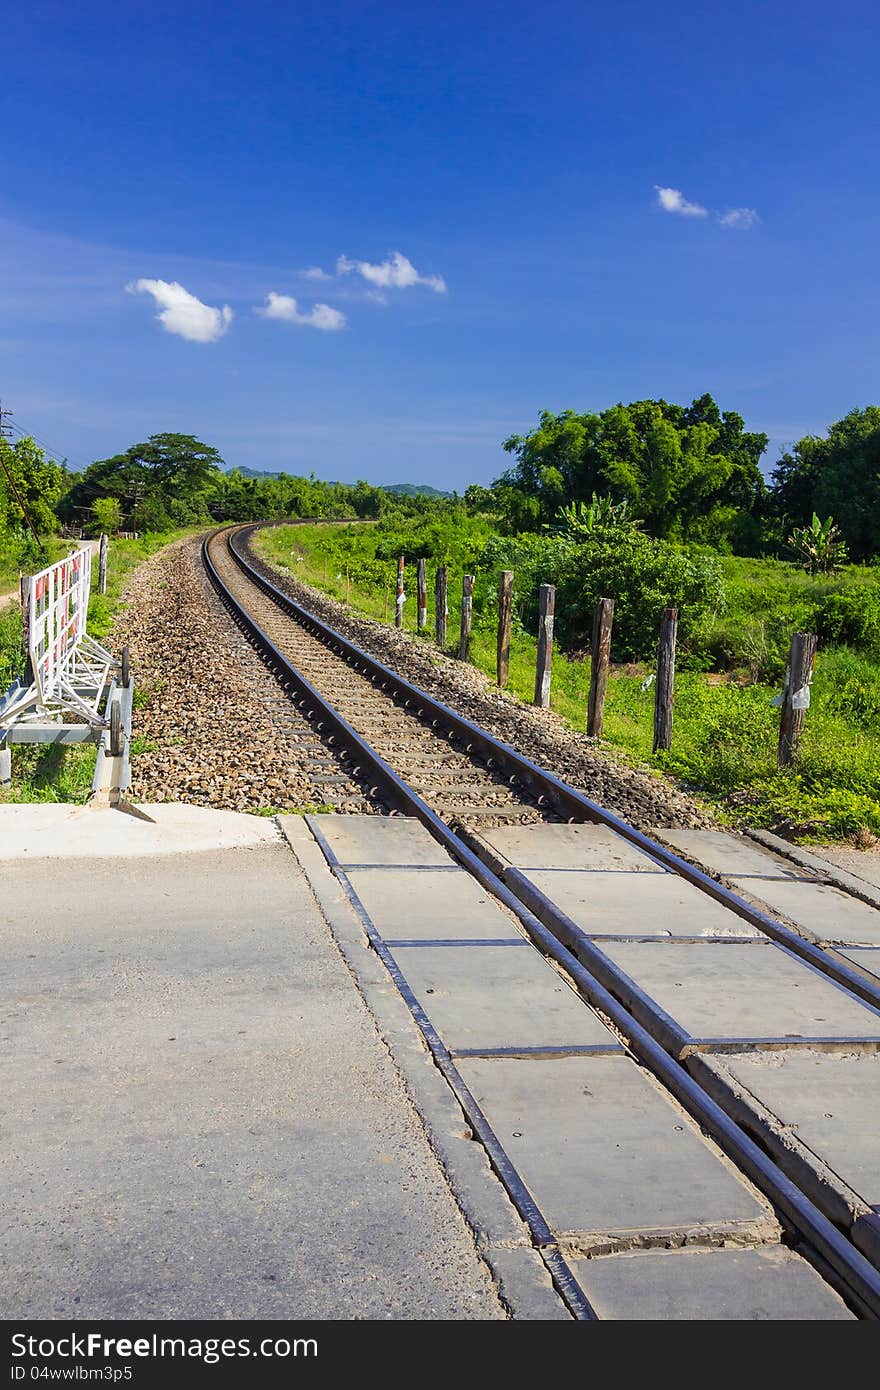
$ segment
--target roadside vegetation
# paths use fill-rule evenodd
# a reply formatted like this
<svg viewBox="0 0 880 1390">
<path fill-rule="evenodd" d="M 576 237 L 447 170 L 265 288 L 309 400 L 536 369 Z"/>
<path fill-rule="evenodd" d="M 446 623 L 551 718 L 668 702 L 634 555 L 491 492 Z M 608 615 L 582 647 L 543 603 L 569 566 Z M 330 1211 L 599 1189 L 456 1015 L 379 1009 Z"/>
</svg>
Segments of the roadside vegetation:
<svg viewBox="0 0 880 1390">
<path fill-rule="evenodd" d="M 393 621 L 397 554 L 407 555 L 404 627 L 416 631 L 415 559 L 426 557 L 429 567 L 429 642 L 433 628 L 433 570 L 446 563 L 450 578 L 448 653 L 458 651 L 460 575 L 476 574 L 471 661 L 494 679 L 498 580 L 502 569 L 514 569 L 516 586 L 509 691 L 527 701 L 532 700 L 536 654 L 537 585 L 541 582 L 557 583 L 557 647 L 554 653 L 551 707 L 575 728 L 584 730 L 590 679 L 588 632 L 596 597 L 616 595 L 614 659 L 606 703 L 604 739 L 637 765 L 670 775 L 704 800 L 720 818 L 735 824 L 767 827 L 797 838 L 819 840 L 880 833 L 880 568 L 850 565 L 833 576 L 813 577 L 784 561 L 672 551 L 640 569 L 641 542 L 632 561 L 618 538 L 592 539 L 586 546 L 569 536 L 502 537 L 483 516 L 469 517 L 461 506 L 442 521 L 383 521 L 371 526 L 282 526 L 258 534 L 255 546 L 265 558 L 373 619 Z M 822 638 L 803 741 L 795 767 L 782 771 L 775 766 L 779 711 L 770 704 L 783 685 L 789 637 L 794 630 L 816 630 Z M 660 608 L 686 592 L 677 674 L 673 748 L 653 756 L 653 654 Z"/>
<path fill-rule="evenodd" d="M 243 470 L 225 472 L 218 451 L 188 435 L 158 434 L 75 475 L 46 458 L 33 440 L 0 441 L 0 595 L 16 587 L 19 567 L 30 571 L 66 552 L 74 535 L 136 531 L 138 540 L 112 539 L 108 596 L 93 598 L 92 629 L 99 637 L 107 632 L 126 572 L 176 535 L 221 521 L 298 518 L 352 522 L 342 526 L 279 527 L 257 541 L 266 557 L 374 619 L 393 620 L 396 556 L 407 558 L 406 626 L 415 625 L 415 560 L 429 561 L 429 612 L 433 615 L 433 569 L 446 563 L 450 580 L 450 649 L 455 648 L 461 574 L 476 574 L 472 660 L 493 676 L 497 585 L 502 568 L 515 571 L 516 597 L 510 690 L 531 700 L 539 583 L 554 583 L 557 590 L 552 706 L 576 728 L 584 728 L 592 615 L 598 597 L 613 597 L 616 607 L 604 737 L 630 760 L 676 778 L 734 823 L 768 826 L 805 839 L 880 835 L 880 429 L 880 406 L 854 410 L 820 438 L 801 439 L 779 458 L 768 484 L 759 466 L 767 439 L 706 395 L 683 407 L 660 400 L 617 405 L 599 413 L 544 412 L 532 432 L 506 440 L 511 466 L 489 487 L 473 485 L 460 498 L 404 485 L 391 489 Z M 790 636 L 796 630 L 815 631 L 820 644 L 806 729 L 796 763 L 783 773 L 776 768 L 777 711 L 770 703 L 783 682 Z M 652 668 L 660 608 L 672 604 L 680 608 L 674 739 L 671 751 L 652 755 Z M 18 670 L 17 604 L 0 607 L 0 690 Z"/>
</svg>

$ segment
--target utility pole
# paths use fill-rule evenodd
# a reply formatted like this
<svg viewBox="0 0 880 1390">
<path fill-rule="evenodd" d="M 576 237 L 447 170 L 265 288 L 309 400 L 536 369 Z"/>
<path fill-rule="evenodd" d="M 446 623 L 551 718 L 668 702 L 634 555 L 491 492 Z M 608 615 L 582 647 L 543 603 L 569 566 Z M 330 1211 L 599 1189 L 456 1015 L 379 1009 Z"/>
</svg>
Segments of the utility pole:
<svg viewBox="0 0 880 1390">
<path fill-rule="evenodd" d="M 29 514 L 1 451 L 0 452 L 0 463 L 2 467 L 10 488 L 21 510 L 23 517 L 35 540 L 38 547 L 42 548 L 42 543 L 38 533 L 32 522 Z M 11 416 L 13 412 L 2 409 L 2 402 L 0 402 L 0 441 L 11 433 L 10 429 L 3 424 L 4 417 Z"/>
</svg>

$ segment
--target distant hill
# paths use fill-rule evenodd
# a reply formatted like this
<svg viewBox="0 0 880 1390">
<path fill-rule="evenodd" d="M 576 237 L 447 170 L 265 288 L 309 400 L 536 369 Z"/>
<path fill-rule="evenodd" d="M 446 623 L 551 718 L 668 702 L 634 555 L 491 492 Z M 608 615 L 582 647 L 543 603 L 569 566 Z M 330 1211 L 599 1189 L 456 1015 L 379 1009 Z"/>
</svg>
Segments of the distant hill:
<svg viewBox="0 0 880 1390">
<path fill-rule="evenodd" d="M 381 490 L 401 496 L 420 496 L 440 498 L 452 498 L 454 494 L 447 491 L 442 491 L 426 485 L 420 485 L 408 483 L 399 483 L 391 485 L 382 485 Z M 256 469 L 245 466 L 236 469 L 230 468 L 226 472 L 236 471 L 246 478 L 279 478 L 286 475 L 281 471 L 273 471 Z"/>
<path fill-rule="evenodd" d="M 255 469 L 245 466 L 240 466 L 236 468 L 231 467 L 226 470 L 228 473 L 237 472 L 243 476 L 249 478 L 279 478 L 283 475 L 281 471 L 272 471 Z"/>
<path fill-rule="evenodd" d="M 392 485 L 383 485 L 381 490 L 403 496 L 421 496 L 441 498 L 450 498 L 455 495 L 451 492 L 439 490 L 427 485 L 418 485 L 407 483 L 400 483 Z"/>
</svg>

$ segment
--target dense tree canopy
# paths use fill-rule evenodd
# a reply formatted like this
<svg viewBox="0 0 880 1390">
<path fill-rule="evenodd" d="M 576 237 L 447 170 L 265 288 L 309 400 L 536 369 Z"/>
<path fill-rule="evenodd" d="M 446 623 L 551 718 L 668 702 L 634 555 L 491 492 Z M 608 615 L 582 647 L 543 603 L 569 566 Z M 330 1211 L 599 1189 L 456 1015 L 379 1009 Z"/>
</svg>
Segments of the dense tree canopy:
<svg viewBox="0 0 880 1390">
<path fill-rule="evenodd" d="M 608 495 L 617 502 L 626 499 L 651 534 L 671 538 L 713 539 L 730 529 L 738 513 L 754 513 L 767 492 L 758 462 L 767 444 L 767 435 L 745 432 L 743 418 L 734 412 L 722 413 L 710 395 L 704 395 L 686 408 L 660 400 L 616 405 L 600 413 L 543 412 L 538 427 L 527 435 L 508 438 L 503 447 L 516 456 L 516 464 L 495 483 L 494 492 L 512 530 L 536 529 L 553 521 L 562 505 L 589 500 L 593 494 Z"/>
<path fill-rule="evenodd" d="M 131 447 L 122 454 L 94 462 L 76 482 L 62 503 L 61 514 L 68 522 L 80 522 L 101 496 L 118 498 L 123 515 L 133 529 L 155 529 L 208 519 L 207 502 L 223 461 L 217 450 L 188 435 L 173 433 L 161 433 Z"/>
<path fill-rule="evenodd" d="M 251 470 L 223 471 L 223 460 L 218 451 L 190 435 L 162 432 L 110 458 L 96 461 L 78 476 L 59 507 L 59 516 L 69 524 L 88 525 L 95 516 L 95 506 L 103 499 L 113 499 L 119 506 L 123 525 L 138 531 L 161 531 L 176 526 L 227 520 L 275 519 L 284 517 L 377 518 L 390 510 L 417 514 L 433 501 L 420 495 L 399 496 L 361 480 L 353 484 L 328 483 L 315 478 L 282 474 L 256 474 Z"/>
<path fill-rule="evenodd" d="M 55 508 L 63 492 L 68 477 L 62 467 L 48 460 L 32 438 L 21 438 L 13 445 L 0 436 L 0 455 L 3 465 L 0 469 L 0 535 L 24 533 L 29 521 L 39 535 L 49 534 L 57 527 Z"/>
<path fill-rule="evenodd" d="M 773 506 L 785 526 L 809 524 L 814 513 L 823 519 L 832 516 L 838 524 L 851 558 L 858 561 L 869 559 L 880 550 L 880 406 L 854 410 L 830 427 L 826 439 L 810 436 L 801 440 L 782 456 L 773 475 Z"/>
<path fill-rule="evenodd" d="M 725 550 L 793 558 L 790 538 L 804 528 L 829 528 L 831 521 L 852 560 L 870 560 L 880 553 L 880 405 L 857 409 L 829 428 L 827 438 L 804 437 L 779 459 L 769 491 L 758 465 L 768 437 L 747 430 L 739 413 L 724 411 L 708 393 L 684 407 L 661 399 L 619 404 L 600 412 L 543 412 L 535 429 L 504 441 L 513 463 L 490 489 L 473 483 L 463 495 L 467 513 L 484 515 L 505 534 L 555 532 L 595 498 L 613 510 L 625 502 L 626 514 L 646 535 L 676 543 L 697 542 Z M 457 505 L 456 498 L 418 495 L 416 488 L 390 490 L 363 481 L 347 484 L 283 473 L 262 474 L 248 468 L 226 472 L 219 451 L 190 435 L 164 431 L 72 476 L 46 459 L 32 439 L 1 443 L 4 459 L 39 532 L 52 531 L 56 518 L 79 527 L 96 525 L 95 503 L 112 498 L 124 529 L 158 531 L 225 520 L 279 519 L 285 517 L 379 519 L 391 515 L 419 515 Z M 0 534 L 17 535 L 25 525 L 22 509 L 0 469 Z"/>
</svg>

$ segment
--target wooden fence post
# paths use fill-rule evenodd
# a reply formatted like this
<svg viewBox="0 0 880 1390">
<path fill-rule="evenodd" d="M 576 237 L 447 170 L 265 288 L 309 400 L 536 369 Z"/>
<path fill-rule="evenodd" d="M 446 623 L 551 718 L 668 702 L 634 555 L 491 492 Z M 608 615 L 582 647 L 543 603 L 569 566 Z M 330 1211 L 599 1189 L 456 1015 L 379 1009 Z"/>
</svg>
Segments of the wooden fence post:
<svg viewBox="0 0 880 1390">
<path fill-rule="evenodd" d="M 437 568 L 435 579 L 435 638 L 438 645 L 441 649 L 445 648 L 447 641 L 448 599 L 448 585 L 447 568 L 444 564 Z"/>
<path fill-rule="evenodd" d="M 427 580 L 426 561 L 423 557 L 417 560 L 417 587 L 418 593 L 417 626 L 420 632 L 427 627 Z"/>
<path fill-rule="evenodd" d="M 805 719 L 806 710 L 809 706 L 810 688 L 817 645 L 817 636 L 809 633 L 797 632 L 792 636 L 784 689 L 781 698 L 781 715 L 778 748 L 778 765 L 782 767 L 789 766 L 796 754 Z"/>
<path fill-rule="evenodd" d="M 403 608 L 405 599 L 404 588 L 404 578 L 405 558 L 402 554 L 398 559 L 396 593 L 395 620 L 395 626 L 402 629 L 403 623 Z"/>
<path fill-rule="evenodd" d="M 505 570 L 501 573 L 498 592 L 498 622 L 496 659 L 497 681 L 499 688 L 503 688 L 508 684 L 509 673 L 514 572 Z"/>
<path fill-rule="evenodd" d="M 675 660 L 678 613 L 676 608 L 670 607 L 663 610 L 657 650 L 657 661 L 655 695 L 653 752 L 671 747 L 673 722 Z"/>
<path fill-rule="evenodd" d="M 462 587 L 461 618 L 459 649 L 459 659 L 465 661 L 469 659 L 472 623 L 474 575 L 463 575 Z"/>
<path fill-rule="evenodd" d="M 542 708 L 549 708 L 551 680 L 555 603 L 555 585 L 543 584 L 539 586 L 539 616 L 538 643 L 534 697 L 534 704 Z"/>
<path fill-rule="evenodd" d="M 595 610 L 592 637 L 591 676 L 588 709 L 587 732 L 589 737 L 601 738 L 604 724 L 604 707 L 610 660 L 610 650 L 614 610 L 614 599 L 600 598 Z"/>
<path fill-rule="evenodd" d="M 100 537 L 99 550 L 99 592 L 105 595 L 107 586 L 107 569 L 109 540 L 106 533 L 102 533 Z"/>
</svg>

